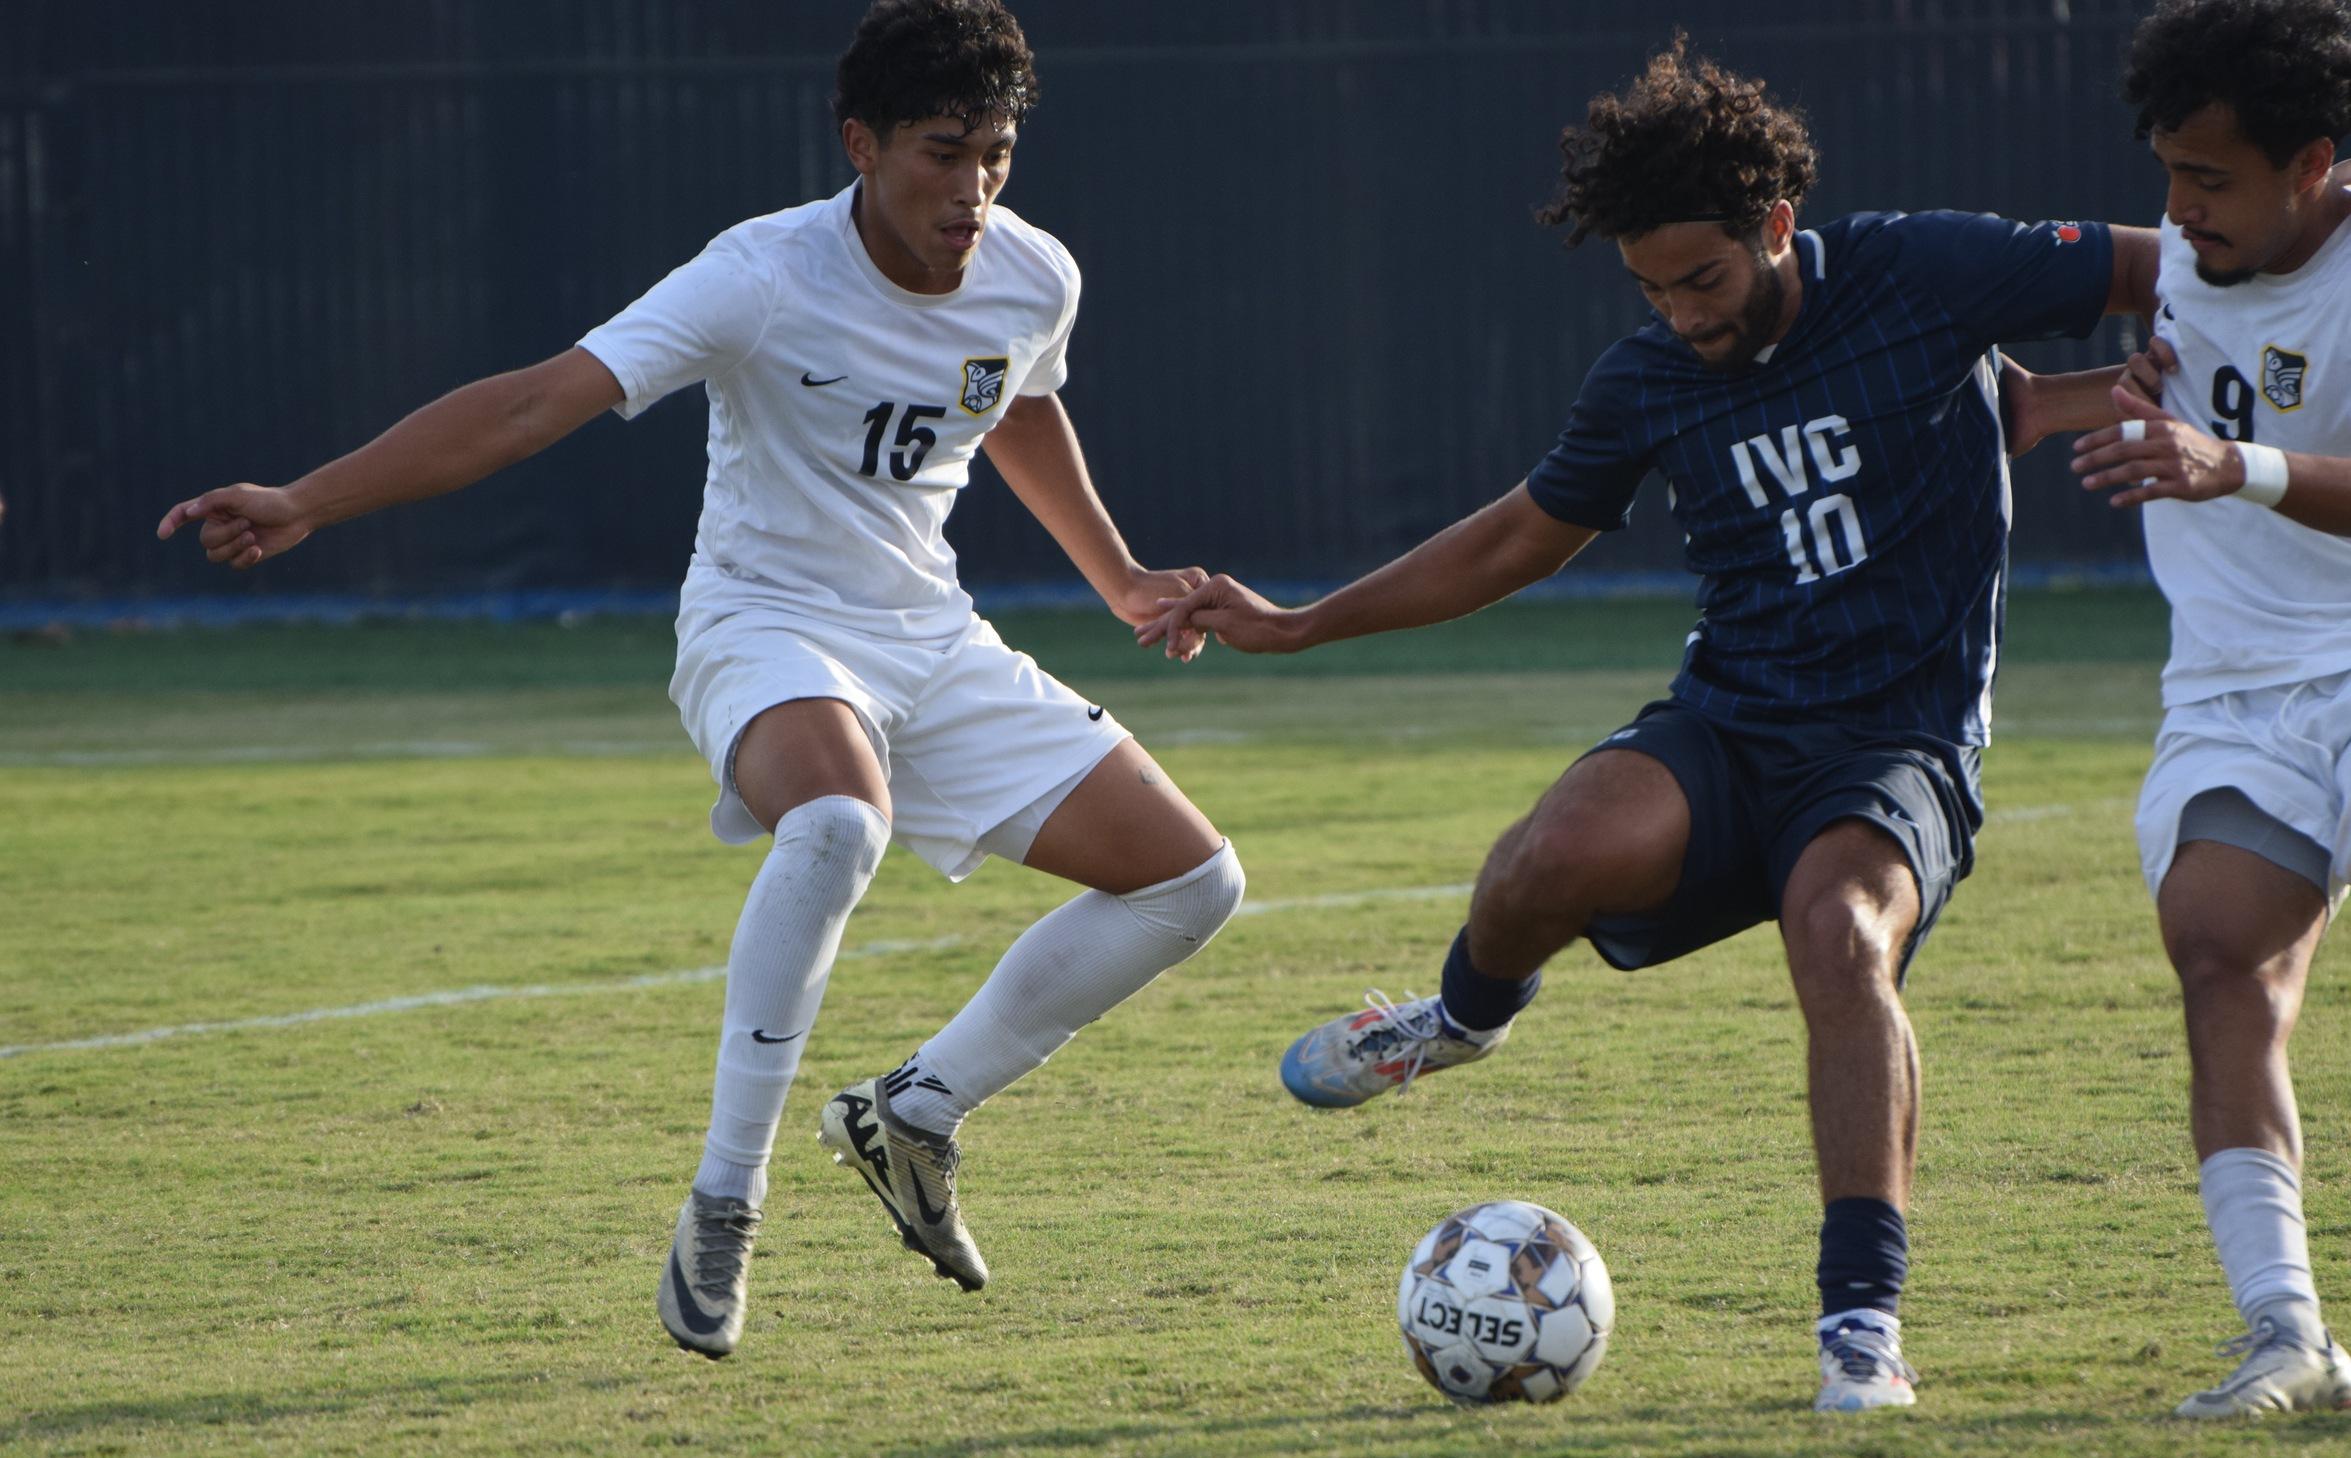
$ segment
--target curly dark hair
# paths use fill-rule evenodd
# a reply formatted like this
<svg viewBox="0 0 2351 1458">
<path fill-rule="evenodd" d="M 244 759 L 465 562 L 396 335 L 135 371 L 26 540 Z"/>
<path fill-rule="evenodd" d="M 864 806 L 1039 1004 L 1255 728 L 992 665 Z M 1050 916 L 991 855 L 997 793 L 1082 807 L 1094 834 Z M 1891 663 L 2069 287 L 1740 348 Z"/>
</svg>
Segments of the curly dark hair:
<svg viewBox="0 0 2351 1458">
<path fill-rule="evenodd" d="M 837 68 L 833 108 L 837 123 L 855 117 L 886 140 L 898 125 L 935 116 L 958 117 L 968 131 L 994 117 L 1019 122 L 1037 102 L 1039 87 L 1032 54 L 1018 23 L 998 0 L 874 0 Z"/>
<path fill-rule="evenodd" d="M 1546 226 L 1573 225 L 1565 243 L 1572 248 L 1591 236 L 1612 239 L 1638 237 L 1670 222 L 1700 220 L 1720 222 L 1734 238 L 1755 234 L 1778 199 L 1797 203 L 1818 177 L 1818 157 L 1799 112 L 1769 98 L 1762 83 L 1736 75 L 1704 57 L 1689 57 L 1687 35 L 1677 31 L 1668 49 L 1654 56 L 1623 97 L 1605 92 L 1591 100 L 1585 127 L 1564 129 L 1559 144 L 1563 159 L 1559 192 L 1536 216 Z"/>
<path fill-rule="evenodd" d="M 2313 140 L 2337 141 L 2351 131 L 2351 11 L 2339 0 L 2166 0 L 2134 32 L 2125 69 L 2123 99 L 2138 109 L 2137 136 L 2145 140 L 2155 129 L 2174 130 L 2207 104 L 2222 103 L 2232 110 L 2244 135 L 2279 168 Z"/>
</svg>

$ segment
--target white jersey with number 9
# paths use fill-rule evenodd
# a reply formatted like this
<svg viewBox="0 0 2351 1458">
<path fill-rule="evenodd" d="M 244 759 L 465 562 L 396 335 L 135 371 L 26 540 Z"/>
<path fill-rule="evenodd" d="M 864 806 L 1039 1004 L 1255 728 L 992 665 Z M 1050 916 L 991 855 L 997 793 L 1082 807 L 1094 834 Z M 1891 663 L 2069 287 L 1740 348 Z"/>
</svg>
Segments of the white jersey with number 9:
<svg viewBox="0 0 2351 1458">
<path fill-rule="evenodd" d="M 2143 508 L 2150 564 L 2172 608 L 2172 651 L 2164 676 L 2164 702 L 2172 707 L 2246 689 L 2306 682 L 2351 669 L 2351 540 L 2301 525 L 2265 507 L 2225 497 L 2211 502 L 2153 501 Z M 2157 334 L 2176 349 L 2180 368 L 2165 381 L 2163 408 L 2174 417 L 2225 440 L 2250 441 L 2292 452 L 2351 457 L 2351 223 L 2341 224 L 2313 258 L 2288 275 L 2262 274 L 2225 288 L 2204 282 L 2195 272 L 2195 255 L 2174 224 L 2163 224 Z"/>
</svg>

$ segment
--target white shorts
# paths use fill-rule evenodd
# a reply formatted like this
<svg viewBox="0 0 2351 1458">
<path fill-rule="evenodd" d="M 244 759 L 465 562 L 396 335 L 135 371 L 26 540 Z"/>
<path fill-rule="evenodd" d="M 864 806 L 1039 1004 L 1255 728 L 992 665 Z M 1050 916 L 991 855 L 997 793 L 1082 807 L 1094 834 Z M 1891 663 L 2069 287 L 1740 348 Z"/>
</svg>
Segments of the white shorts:
<svg viewBox="0 0 2351 1458">
<path fill-rule="evenodd" d="M 2200 792 L 2225 788 L 2238 789 L 2260 810 L 2329 851 L 2329 905 L 2340 904 L 2351 866 L 2351 673 L 2304 683 L 2234 692 L 2168 709 L 2157 737 L 2154 759 L 2143 788 L 2136 820 L 2143 872 L 2151 893 L 2158 892 L 2176 853 L 2181 811 Z"/>
<path fill-rule="evenodd" d="M 1114 718 L 1041 670 L 1029 656 L 1007 647 L 989 623 L 975 616 L 962 632 L 945 640 L 894 640 L 848 631 L 791 611 L 758 586 L 697 566 L 686 585 L 677 622 L 678 655 L 669 693 L 719 789 L 710 817 L 712 832 L 727 843 L 748 843 L 766 834 L 737 793 L 732 768 L 741 733 L 759 713 L 779 703 L 808 698 L 838 699 L 854 709 L 891 786 L 893 838 L 954 881 L 968 877 L 990 854 L 1021 860 L 1050 812 L 1129 734 Z"/>
</svg>

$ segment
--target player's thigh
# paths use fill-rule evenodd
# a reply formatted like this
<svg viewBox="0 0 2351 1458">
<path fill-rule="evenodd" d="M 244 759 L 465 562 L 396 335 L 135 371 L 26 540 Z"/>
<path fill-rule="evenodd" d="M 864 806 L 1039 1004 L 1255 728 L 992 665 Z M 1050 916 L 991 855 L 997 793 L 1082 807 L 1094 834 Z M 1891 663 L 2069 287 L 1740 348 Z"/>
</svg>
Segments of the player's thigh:
<svg viewBox="0 0 2351 1458">
<path fill-rule="evenodd" d="M 2351 702 L 2302 705 L 2300 690 L 2270 687 L 2174 707 L 2166 712 L 2137 807 L 2136 830 L 2148 892 L 2161 903 L 2174 856 L 2190 840 L 2204 835 L 2280 860 L 2290 870 L 2305 871 L 2327 896 L 2340 884 L 2351 826 L 2351 756 L 2343 723 L 2285 711 L 2297 706 L 2332 712 L 2332 719 L 2351 722 Z"/>
<path fill-rule="evenodd" d="M 1044 820 L 1022 861 L 1027 866 L 1110 894 L 1124 894 L 1182 876 L 1213 856 L 1224 842 L 1214 827 L 1135 739 L 1128 738 L 1106 755 Z"/>
<path fill-rule="evenodd" d="M 1200 840 L 1196 827 L 1175 823 L 1174 806 L 1197 816 L 1156 770 L 1160 792 L 1114 800 L 1138 818 L 1121 827 L 1110 813 L 1090 810 L 1111 788 L 1150 792 L 1130 736 L 1102 706 L 1090 703 L 1003 642 L 987 624 L 977 623 L 969 637 L 937 662 L 919 701 L 890 739 L 896 834 L 903 844 L 954 880 L 968 875 L 990 856 L 1034 865 L 1041 839 L 1048 868 L 1081 870 L 1107 882 L 1135 878 L 1128 890 L 1169 878 L 1147 874 L 1174 857 L 1156 857 L 1148 838 L 1169 833 L 1186 848 Z M 1170 874 L 1190 870 L 1216 849 L 1212 830 L 1205 849 Z M 1122 767 L 1129 784 L 1121 787 L 1106 763 Z M 1056 818 L 1065 822 L 1049 840 L 1046 826 Z M 1070 816 L 1061 813 L 1073 798 L 1079 802 Z"/>
<path fill-rule="evenodd" d="M 2157 898 L 2159 922 L 2168 957 L 2192 994 L 2217 983 L 2258 976 L 2272 992 L 2298 1005 L 2301 985 L 2326 925 L 2326 899 L 2311 880 L 2248 848 L 2218 840 L 2197 838 L 2184 840 L 2175 850 Z"/>
<path fill-rule="evenodd" d="M 1665 762 L 1642 750 L 1602 748 L 1578 760 L 1546 792 L 1527 817 L 1504 834 L 1482 881 L 1507 882 L 1520 896 L 1552 894 L 1589 913 L 1645 911 L 1666 904 L 1679 882 L 1691 835 L 1692 810 L 1681 783 Z"/>
<path fill-rule="evenodd" d="M 1725 728 L 1675 700 L 1649 704 L 1632 724 L 1609 736 L 1564 777 L 1557 791 L 1564 808 L 1579 806 L 1589 813 L 1569 817 L 1565 844 L 1581 846 L 1580 856 L 1599 862 L 1577 893 L 1585 899 L 1579 934 L 1611 965 L 1626 970 L 1669 962 L 1770 918 L 1764 858 L 1756 835 L 1754 776 Z"/>
<path fill-rule="evenodd" d="M 732 771 L 734 789 L 755 819 L 771 833 L 780 819 L 798 806 L 826 796 L 849 796 L 875 806 L 887 817 L 892 809 L 888 779 L 862 721 L 848 702 L 829 698 L 805 698 L 776 704 L 759 713 L 744 730 L 735 749 Z"/>
<path fill-rule="evenodd" d="M 711 814 L 712 832 L 730 843 L 744 843 L 772 831 L 781 817 L 808 800 L 836 794 L 858 798 L 892 814 L 886 769 L 890 735 L 918 693 L 934 655 L 914 645 L 875 639 L 781 612 L 743 584 L 698 568 L 689 573 L 678 621 L 678 653 L 669 693 L 719 789 Z"/>
</svg>

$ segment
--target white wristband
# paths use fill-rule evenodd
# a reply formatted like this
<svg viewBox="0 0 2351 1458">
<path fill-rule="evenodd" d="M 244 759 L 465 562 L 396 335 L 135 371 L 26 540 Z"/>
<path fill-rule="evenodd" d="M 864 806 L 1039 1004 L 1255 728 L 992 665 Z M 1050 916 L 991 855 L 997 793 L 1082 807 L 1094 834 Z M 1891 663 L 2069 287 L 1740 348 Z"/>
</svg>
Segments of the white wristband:
<svg viewBox="0 0 2351 1458">
<path fill-rule="evenodd" d="M 2276 447 L 2237 441 L 2235 448 L 2242 466 L 2244 482 L 2235 495 L 2251 504 L 2272 508 L 2276 507 L 2286 495 L 2289 478 L 2289 469 L 2284 453 Z"/>
</svg>

